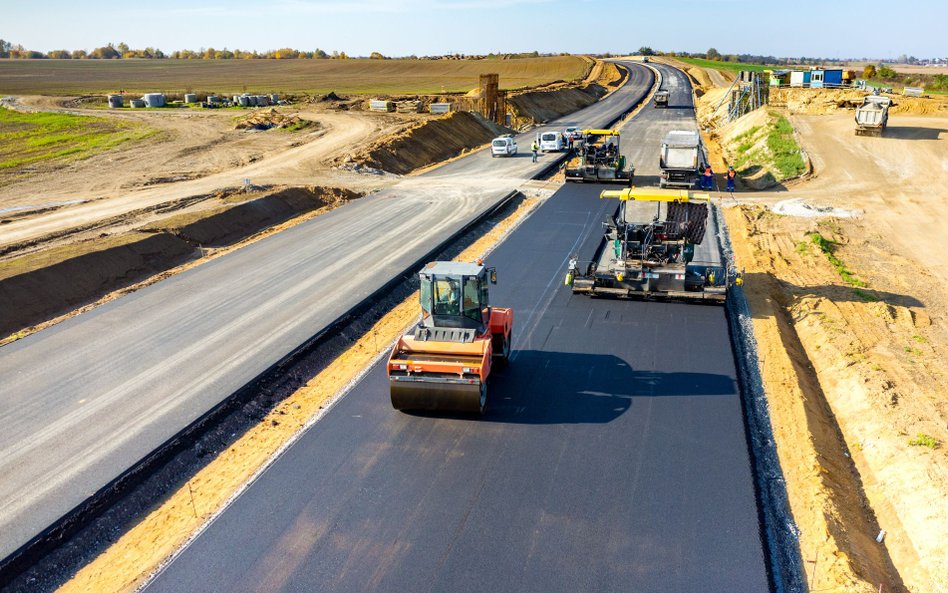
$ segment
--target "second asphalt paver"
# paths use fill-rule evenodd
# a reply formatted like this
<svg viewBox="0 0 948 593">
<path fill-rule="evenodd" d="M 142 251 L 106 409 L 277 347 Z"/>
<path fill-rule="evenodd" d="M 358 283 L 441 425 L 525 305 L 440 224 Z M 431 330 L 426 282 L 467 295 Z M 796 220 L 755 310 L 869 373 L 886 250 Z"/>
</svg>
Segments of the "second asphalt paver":
<svg viewBox="0 0 948 593">
<path fill-rule="evenodd" d="M 718 307 L 584 298 L 572 295 L 561 279 L 570 252 L 595 249 L 601 220 L 613 212 L 615 203 L 597 199 L 601 186 L 567 186 L 552 197 L 492 254 L 489 261 L 505 279 L 491 297 L 518 310 L 511 364 L 495 375 L 487 414 L 478 420 L 406 415 L 390 408 L 384 363 L 379 363 L 330 413 L 287 451 L 149 585 L 148 593 L 186 591 L 508 591 L 765 592 L 769 590 L 741 406 L 724 309 Z M 636 134 L 637 120 L 626 129 Z"/>
</svg>

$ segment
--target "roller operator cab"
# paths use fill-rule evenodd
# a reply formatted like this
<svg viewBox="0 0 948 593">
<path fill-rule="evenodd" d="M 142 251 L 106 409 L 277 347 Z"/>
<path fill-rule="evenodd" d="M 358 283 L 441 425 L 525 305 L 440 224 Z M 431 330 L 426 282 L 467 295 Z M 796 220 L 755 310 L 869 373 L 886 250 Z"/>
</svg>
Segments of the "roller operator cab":
<svg viewBox="0 0 948 593">
<path fill-rule="evenodd" d="M 513 313 L 512 309 L 492 307 L 489 301 L 489 285 L 496 282 L 496 271 L 479 263 L 431 262 L 419 273 L 422 320 L 414 330 L 400 338 L 393 348 L 388 363 L 391 403 L 398 410 L 481 414 L 487 402 L 487 382 L 494 364 L 507 362 L 510 354 Z"/>
</svg>

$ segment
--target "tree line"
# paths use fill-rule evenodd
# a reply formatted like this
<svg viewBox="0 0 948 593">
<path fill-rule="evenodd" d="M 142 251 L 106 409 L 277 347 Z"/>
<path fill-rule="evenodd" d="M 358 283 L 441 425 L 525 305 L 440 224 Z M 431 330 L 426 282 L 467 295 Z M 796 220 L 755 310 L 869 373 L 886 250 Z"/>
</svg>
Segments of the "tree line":
<svg viewBox="0 0 948 593">
<path fill-rule="evenodd" d="M 261 52 L 230 49 L 201 48 L 197 50 L 178 50 L 168 53 L 156 48 L 133 49 L 123 42 L 116 44 L 111 43 L 91 50 L 54 50 L 45 53 L 27 49 L 20 45 L 0 39 L 0 58 L 21 59 L 166 59 L 211 60 L 257 59 L 347 59 L 351 57 L 343 51 L 327 52 L 318 48 L 312 51 L 284 48 Z M 415 55 L 405 56 L 397 59 L 450 59 L 467 60 L 490 59 L 506 59 L 555 55 L 570 55 L 565 53 L 551 54 L 544 54 L 535 51 L 531 52 L 497 54 L 491 53 L 485 56 L 458 54 L 419 57 Z M 367 56 L 369 59 L 382 60 L 393 59 L 376 51 Z"/>
<path fill-rule="evenodd" d="M 253 51 L 207 48 L 196 50 L 179 50 L 168 53 L 156 48 L 133 49 L 123 42 L 116 44 L 111 43 L 88 51 L 83 49 L 71 50 L 62 49 L 43 52 L 27 49 L 20 45 L 0 39 L 0 58 L 21 59 L 141 59 L 202 59 L 206 60 L 243 59 L 345 59 L 349 57 L 345 52 L 335 51 L 329 53 L 318 48 L 312 52 L 290 48 L 284 48 L 261 52 Z M 373 52 L 369 58 L 374 59 L 387 59 L 380 52 Z"/>
</svg>

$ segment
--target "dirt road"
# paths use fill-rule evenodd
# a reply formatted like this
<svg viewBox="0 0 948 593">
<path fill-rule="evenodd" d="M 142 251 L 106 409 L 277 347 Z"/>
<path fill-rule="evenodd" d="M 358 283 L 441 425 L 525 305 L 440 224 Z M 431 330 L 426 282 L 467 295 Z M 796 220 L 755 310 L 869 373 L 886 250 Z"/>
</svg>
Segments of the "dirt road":
<svg viewBox="0 0 948 593">
<path fill-rule="evenodd" d="M 932 252 L 948 240 L 948 218 L 939 215 L 944 198 L 943 188 L 948 187 L 948 119 L 937 117 L 903 116 L 894 117 L 883 138 L 854 136 L 852 114 L 834 116 L 793 116 L 792 121 L 813 164 L 814 174 L 811 180 L 792 189 L 792 197 L 822 200 L 832 206 L 862 210 L 868 227 L 892 244 L 892 252 L 911 258 L 917 266 L 936 276 L 941 286 L 948 286 L 948 266 L 933 265 Z M 783 199 L 787 197 L 785 193 L 776 192 L 759 195 Z"/>
<path fill-rule="evenodd" d="M 232 114 L 155 113 L 121 114 L 116 117 L 139 119 L 163 131 L 161 136 L 131 150 L 122 150 L 73 164 L 65 170 L 49 171 L 0 189 L 0 211 L 20 214 L 5 226 L 0 246 L 23 243 L 45 236 L 119 217 L 129 213 L 243 184 L 245 178 L 255 185 L 312 185 L 318 170 L 320 182 L 343 184 L 361 189 L 375 189 L 388 183 L 381 176 L 361 175 L 330 169 L 328 161 L 377 135 L 404 125 L 393 119 L 368 115 L 303 110 L 299 116 L 317 122 L 316 131 L 292 133 L 278 131 L 250 132 L 233 130 Z M 42 213 L 48 204 L 75 203 Z"/>
</svg>

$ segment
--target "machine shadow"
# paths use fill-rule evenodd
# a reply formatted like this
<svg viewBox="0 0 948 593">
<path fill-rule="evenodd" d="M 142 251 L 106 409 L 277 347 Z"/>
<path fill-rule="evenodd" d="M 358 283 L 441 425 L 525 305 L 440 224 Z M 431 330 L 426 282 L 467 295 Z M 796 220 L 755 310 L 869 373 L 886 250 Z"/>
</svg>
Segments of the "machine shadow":
<svg viewBox="0 0 948 593">
<path fill-rule="evenodd" d="M 834 302 L 856 302 L 867 303 L 878 302 L 893 306 L 925 308 L 925 304 L 912 296 L 867 288 L 862 288 L 838 285 L 799 286 L 775 277 L 770 273 L 752 272 L 744 274 L 744 282 L 745 286 L 761 285 L 766 286 L 770 281 L 778 282 L 786 292 L 796 297 L 819 296 L 824 297 Z M 759 316 L 755 312 L 755 317 Z"/>
<path fill-rule="evenodd" d="M 618 418 L 631 408 L 636 398 L 720 395 L 737 397 L 738 389 L 734 378 L 725 375 L 704 373 L 637 371 L 623 359 L 612 355 L 568 353 L 531 350 L 515 350 L 508 365 L 495 367 L 490 380 L 488 406 L 481 421 L 527 424 L 557 424 L 608 423 Z"/>
<path fill-rule="evenodd" d="M 904 126 L 886 126 L 882 138 L 891 138 L 911 140 L 938 140 L 942 133 L 948 132 L 948 129 L 928 127 Z"/>
</svg>

